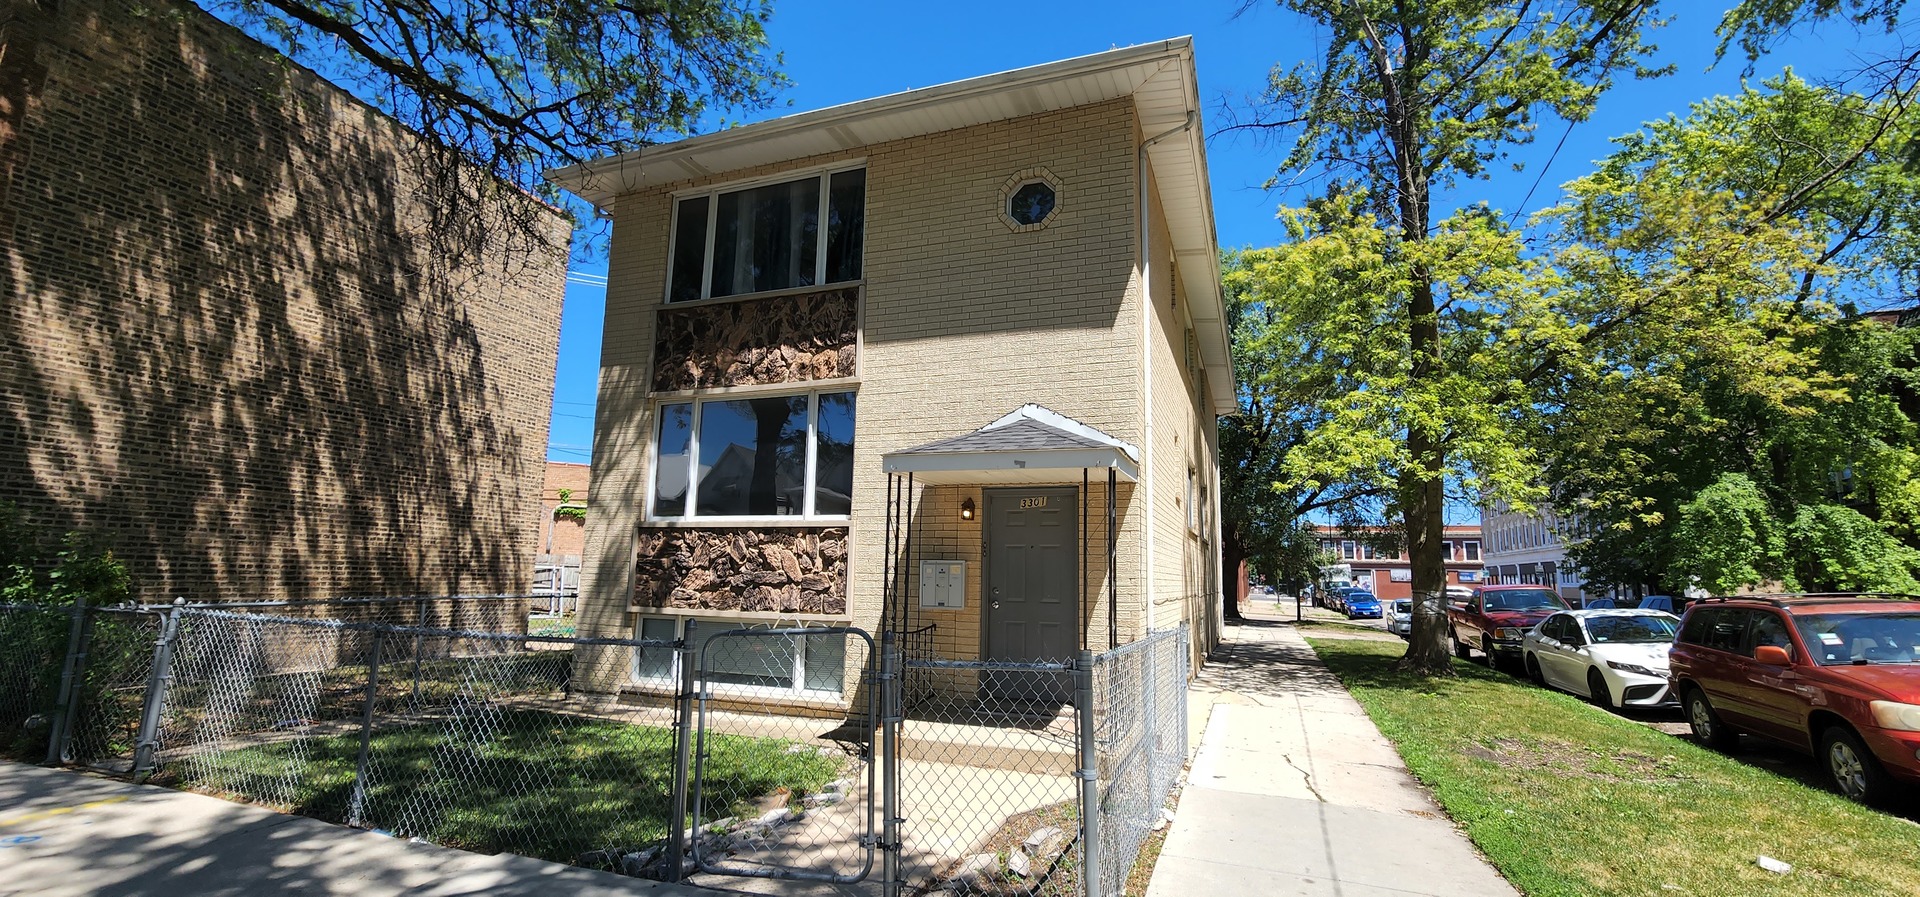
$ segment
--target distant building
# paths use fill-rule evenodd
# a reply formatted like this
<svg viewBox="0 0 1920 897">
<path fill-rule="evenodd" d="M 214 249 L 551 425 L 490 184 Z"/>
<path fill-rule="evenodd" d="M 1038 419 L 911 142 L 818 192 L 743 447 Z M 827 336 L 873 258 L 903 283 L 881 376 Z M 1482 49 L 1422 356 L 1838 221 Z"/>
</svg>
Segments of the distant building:
<svg viewBox="0 0 1920 897">
<path fill-rule="evenodd" d="M 1411 598 L 1412 563 L 1401 550 L 1384 551 L 1368 541 L 1368 532 L 1358 532 L 1325 525 L 1317 527 L 1321 548 L 1339 558 L 1337 563 L 1349 566 L 1353 583 L 1358 587 L 1370 588 L 1375 595 L 1384 600 Z M 1480 583 L 1483 574 L 1482 527 L 1478 525 L 1449 525 L 1444 530 L 1443 554 L 1446 558 L 1447 584 L 1470 587 Z"/>
<path fill-rule="evenodd" d="M 1578 607 L 1590 598 L 1611 597 L 1612 591 L 1598 590 L 1589 593 L 1583 586 L 1586 574 L 1566 557 L 1571 534 L 1578 530 L 1579 521 L 1561 516 L 1552 506 L 1542 504 L 1532 513 L 1521 513 L 1500 502 L 1482 509 L 1482 519 L 1487 541 L 1485 563 L 1488 582 L 1546 585 L 1553 587 L 1571 604 Z"/>
</svg>

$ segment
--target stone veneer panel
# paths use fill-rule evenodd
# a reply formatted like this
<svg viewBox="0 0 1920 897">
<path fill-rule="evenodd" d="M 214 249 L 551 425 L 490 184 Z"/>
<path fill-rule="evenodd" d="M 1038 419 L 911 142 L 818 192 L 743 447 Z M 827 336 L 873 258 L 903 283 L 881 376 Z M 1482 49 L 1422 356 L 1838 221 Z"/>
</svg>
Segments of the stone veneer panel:
<svg viewBox="0 0 1920 897">
<path fill-rule="evenodd" d="M 851 287 L 812 293 L 788 295 L 686 308 L 663 308 L 659 313 L 653 382 L 654 390 L 664 391 L 808 381 L 850 377 L 856 373 L 860 289 Z"/>
<path fill-rule="evenodd" d="M 844 526 L 824 528 L 642 529 L 636 542 L 634 601 L 642 607 L 845 615 L 848 529 Z"/>
</svg>

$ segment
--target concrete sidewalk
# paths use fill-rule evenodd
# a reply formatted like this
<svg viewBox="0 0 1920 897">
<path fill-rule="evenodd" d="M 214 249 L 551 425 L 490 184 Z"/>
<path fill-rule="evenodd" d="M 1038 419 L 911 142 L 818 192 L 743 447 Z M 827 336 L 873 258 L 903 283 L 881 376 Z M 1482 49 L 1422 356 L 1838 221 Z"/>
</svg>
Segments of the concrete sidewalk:
<svg viewBox="0 0 1920 897">
<path fill-rule="evenodd" d="M 1203 670 L 1189 700 L 1213 704 L 1178 809 L 1149 885 L 1148 897 L 1245 894 L 1284 895 L 1495 897 L 1518 894 L 1481 856 L 1411 777 L 1395 750 L 1295 629 L 1291 603 L 1286 603 L 1286 621 L 1257 619 L 1227 630 L 1226 639 Z"/>
<path fill-rule="evenodd" d="M 440 897 L 486 894 L 513 897 L 564 893 L 586 897 L 703 897 L 717 892 L 646 881 L 510 855 L 487 856 L 401 840 L 205 796 L 54 769 L 0 762 L 0 897 L 19 895 L 197 895 L 283 894 Z"/>
</svg>

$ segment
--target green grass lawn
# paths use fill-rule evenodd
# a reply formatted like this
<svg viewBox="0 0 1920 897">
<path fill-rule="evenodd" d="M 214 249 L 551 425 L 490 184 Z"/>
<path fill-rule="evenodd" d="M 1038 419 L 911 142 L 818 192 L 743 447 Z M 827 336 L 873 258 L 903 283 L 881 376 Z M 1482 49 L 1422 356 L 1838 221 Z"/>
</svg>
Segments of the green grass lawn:
<svg viewBox="0 0 1920 897">
<path fill-rule="evenodd" d="M 573 863 L 589 851 L 637 847 L 666 836 L 669 830 L 673 742 L 671 730 L 527 710 L 497 709 L 469 728 L 437 722 L 378 730 L 371 738 L 369 784 L 362 824 L 442 844 L 486 853 L 507 852 Z M 169 784 L 254 801 L 331 822 L 347 822 L 360 740 L 357 733 L 251 746 L 169 766 Z M 840 773 L 840 762 L 811 750 L 788 753 L 792 741 L 709 734 L 706 788 L 741 815 L 751 811 L 753 799 L 786 787 L 797 796 L 816 791 Z M 484 737 L 449 734 L 477 730 L 484 724 Z"/>
<path fill-rule="evenodd" d="M 1813 895 L 1920 895 L 1920 826 L 1659 732 L 1576 700 L 1473 665 L 1456 662 L 1457 680 L 1422 680 L 1391 672 L 1390 665 L 1406 650 L 1399 644 L 1312 638 L 1311 645 L 1349 688 L 1416 775 L 1506 877 L 1528 895 L 1732 895 L 1798 897 Z M 1792 863 L 1793 872 L 1778 876 L 1755 866 L 1762 854 Z"/>
</svg>

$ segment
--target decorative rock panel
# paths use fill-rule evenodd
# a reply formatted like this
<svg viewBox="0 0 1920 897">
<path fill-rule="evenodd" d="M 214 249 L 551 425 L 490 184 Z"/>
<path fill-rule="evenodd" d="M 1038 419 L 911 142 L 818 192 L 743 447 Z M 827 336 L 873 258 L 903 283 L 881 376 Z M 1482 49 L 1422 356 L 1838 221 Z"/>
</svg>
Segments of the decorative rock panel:
<svg viewBox="0 0 1920 897">
<path fill-rule="evenodd" d="M 859 287 L 847 287 L 814 293 L 794 294 L 688 308 L 664 308 L 659 312 L 653 388 L 660 391 L 810 381 L 852 376 L 856 373 Z"/>
<path fill-rule="evenodd" d="M 635 602 L 648 607 L 718 610 L 761 611 L 803 614 L 845 614 L 848 528 L 682 529 L 643 529 L 637 541 Z"/>
</svg>

